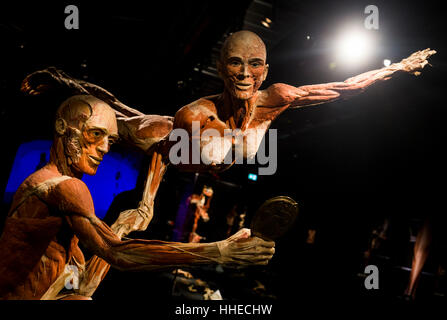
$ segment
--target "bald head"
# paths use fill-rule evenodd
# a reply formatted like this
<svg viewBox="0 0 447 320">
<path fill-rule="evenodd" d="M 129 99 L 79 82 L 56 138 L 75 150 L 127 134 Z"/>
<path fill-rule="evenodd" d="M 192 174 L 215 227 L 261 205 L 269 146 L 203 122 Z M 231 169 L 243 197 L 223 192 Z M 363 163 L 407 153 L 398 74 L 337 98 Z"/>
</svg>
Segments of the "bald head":
<svg viewBox="0 0 447 320">
<path fill-rule="evenodd" d="M 77 128 L 81 128 L 81 125 L 86 122 L 89 118 L 98 113 L 110 115 L 114 113 L 113 109 L 107 104 L 101 100 L 93 96 L 89 95 L 76 95 L 69 98 L 62 103 L 58 109 L 56 115 L 56 119 L 64 119 L 68 126 Z"/>
<path fill-rule="evenodd" d="M 262 39 L 258 35 L 253 32 L 247 30 L 243 30 L 234 33 L 227 38 L 222 47 L 220 57 L 221 61 L 232 54 L 230 53 L 237 49 L 242 48 L 246 50 L 256 50 L 263 58 L 265 62 L 266 58 L 266 48 L 264 43 Z"/>
<path fill-rule="evenodd" d="M 68 166 L 71 168 L 71 171 L 80 174 L 86 173 L 92 175 L 96 173 L 97 168 L 110 147 L 118 138 L 118 131 L 116 118 L 114 110 L 106 103 L 90 95 L 76 95 L 68 99 L 62 103 L 57 112 L 55 126 L 57 140 L 62 141 L 64 148 L 64 153 L 58 153 L 59 163 L 64 163 L 62 157 L 66 157 Z"/>
</svg>

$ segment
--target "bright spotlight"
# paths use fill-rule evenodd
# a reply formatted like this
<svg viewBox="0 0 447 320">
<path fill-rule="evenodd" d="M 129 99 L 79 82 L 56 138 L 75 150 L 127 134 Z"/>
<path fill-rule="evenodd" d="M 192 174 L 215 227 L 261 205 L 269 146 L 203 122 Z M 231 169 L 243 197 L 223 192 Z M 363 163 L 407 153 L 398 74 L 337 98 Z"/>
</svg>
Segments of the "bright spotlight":
<svg viewBox="0 0 447 320">
<path fill-rule="evenodd" d="M 383 59 L 385 60 L 383 62 L 384 66 L 388 67 L 391 63 L 391 60 L 387 59 Z"/>
<path fill-rule="evenodd" d="M 366 33 L 358 31 L 352 31 L 342 35 L 337 43 L 337 60 L 341 62 L 350 63 L 358 63 L 364 60 L 369 54 L 371 50 L 371 42 Z"/>
</svg>

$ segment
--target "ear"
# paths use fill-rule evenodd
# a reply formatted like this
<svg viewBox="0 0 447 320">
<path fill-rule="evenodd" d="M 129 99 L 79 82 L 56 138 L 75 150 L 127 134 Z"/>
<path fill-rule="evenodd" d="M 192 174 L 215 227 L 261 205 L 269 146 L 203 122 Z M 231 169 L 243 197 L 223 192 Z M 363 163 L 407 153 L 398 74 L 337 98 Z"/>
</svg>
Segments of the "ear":
<svg viewBox="0 0 447 320">
<path fill-rule="evenodd" d="M 263 82 L 266 78 L 268 73 L 269 67 L 269 66 L 267 63 L 264 68 L 263 78 L 262 80 Z"/>
<path fill-rule="evenodd" d="M 60 135 L 64 135 L 65 133 L 67 128 L 67 124 L 65 120 L 61 118 L 58 118 L 55 122 L 55 129 L 56 133 Z"/>
</svg>

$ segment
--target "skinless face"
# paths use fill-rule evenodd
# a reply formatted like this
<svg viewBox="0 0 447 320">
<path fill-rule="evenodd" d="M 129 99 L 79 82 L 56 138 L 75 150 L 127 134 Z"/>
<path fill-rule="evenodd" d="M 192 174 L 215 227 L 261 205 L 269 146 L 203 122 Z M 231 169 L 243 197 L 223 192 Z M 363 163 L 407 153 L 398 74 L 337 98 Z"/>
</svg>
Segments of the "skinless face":
<svg viewBox="0 0 447 320">
<path fill-rule="evenodd" d="M 241 100 L 246 100 L 251 98 L 257 91 L 266 77 L 268 70 L 268 66 L 265 62 L 266 58 L 266 52 L 265 47 L 261 39 L 251 32 L 243 31 L 233 34 L 223 49 L 221 60 L 218 66 L 219 72 L 224 81 L 226 90 L 234 97 Z"/>
<path fill-rule="evenodd" d="M 75 163 L 73 162 L 72 167 L 79 172 L 94 175 L 105 154 L 109 151 L 110 147 L 118 138 L 118 130 L 114 111 L 109 106 L 102 103 L 98 103 L 92 106 L 93 113 L 83 125 L 82 125 L 78 139 L 81 150 L 80 155 Z"/>
</svg>

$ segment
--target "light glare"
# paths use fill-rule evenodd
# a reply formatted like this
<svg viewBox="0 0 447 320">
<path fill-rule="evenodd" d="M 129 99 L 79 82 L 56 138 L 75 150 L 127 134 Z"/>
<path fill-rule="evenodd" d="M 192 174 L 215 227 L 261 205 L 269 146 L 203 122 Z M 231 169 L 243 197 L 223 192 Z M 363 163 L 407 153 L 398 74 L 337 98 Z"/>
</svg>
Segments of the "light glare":
<svg viewBox="0 0 447 320">
<path fill-rule="evenodd" d="M 337 60 L 339 61 L 351 63 L 357 63 L 365 59 L 368 55 L 370 53 L 371 47 L 370 39 L 368 38 L 366 34 L 358 31 L 351 31 L 343 35 L 338 42 L 337 49 Z"/>
</svg>

